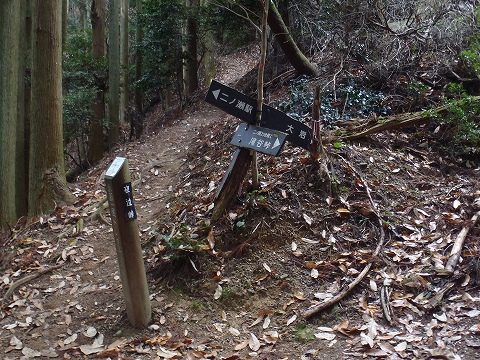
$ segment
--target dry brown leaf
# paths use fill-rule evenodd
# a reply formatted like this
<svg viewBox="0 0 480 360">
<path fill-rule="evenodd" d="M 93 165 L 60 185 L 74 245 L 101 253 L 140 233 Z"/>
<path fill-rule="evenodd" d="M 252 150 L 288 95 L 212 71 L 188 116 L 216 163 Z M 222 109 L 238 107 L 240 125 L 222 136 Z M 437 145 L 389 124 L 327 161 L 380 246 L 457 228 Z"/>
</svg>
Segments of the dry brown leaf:
<svg viewBox="0 0 480 360">
<path fill-rule="evenodd" d="M 250 333 L 250 338 L 248 344 L 251 350 L 256 352 L 257 351 L 260 349 L 261 345 L 261 344 L 258 338 L 252 333 Z"/>
</svg>

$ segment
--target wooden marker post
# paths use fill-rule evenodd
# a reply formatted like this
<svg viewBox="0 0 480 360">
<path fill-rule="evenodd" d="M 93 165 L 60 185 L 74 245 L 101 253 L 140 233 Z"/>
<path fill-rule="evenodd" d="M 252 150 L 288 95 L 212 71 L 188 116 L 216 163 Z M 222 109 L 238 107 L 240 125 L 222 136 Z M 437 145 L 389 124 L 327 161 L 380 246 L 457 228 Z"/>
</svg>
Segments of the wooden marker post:
<svg viewBox="0 0 480 360">
<path fill-rule="evenodd" d="M 121 157 L 117 157 L 108 169 L 105 176 L 105 181 L 113 228 L 122 284 L 128 319 L 133 326 L 138 328 L 142 328 L 146 327 L 151 319 L 151 307 L 143 259 L 143 255 L 141 247 L 136 213 L 133 201 L 133 193 L 127 159 Z"/>
</svg>

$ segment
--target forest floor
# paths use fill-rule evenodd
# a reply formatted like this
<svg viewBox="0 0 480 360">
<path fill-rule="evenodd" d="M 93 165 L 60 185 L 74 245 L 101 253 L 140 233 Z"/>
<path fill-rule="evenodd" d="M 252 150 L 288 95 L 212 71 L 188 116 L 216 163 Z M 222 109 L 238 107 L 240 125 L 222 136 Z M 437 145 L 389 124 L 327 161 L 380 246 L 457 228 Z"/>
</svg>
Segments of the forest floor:
<svg viewBox="0 0 480 360">
<path fill-rule="evenodd" d="M 238 202 L 217 222 L 210 221 L 213 196 L 232 157 L 233 147 L 229 143 L 238 121 L 200 99 L 168 120 L 159 108 L 147 115 L 148 131 L 142 140 L 123 144 L 70 186 L 79 200 L 73 206 L 62 208 L 26 227 L 19 226 L 3 240 L 0 282 L 0 359 L 60 358 L 67 359 L 346 359 L 369 358 L 408 359 L 477 359 L 480 345 L 480 263 L 480 231 L 470 220 L 478 209 L 480 167 L 477 158 L 448 157 L 441 154 L 437 139 L 442 132 L 438 124 L 422 126 L 414 131 L 385 132 L 354 143 L 327 145 L 328 166 L 333 185 L 331 193 L 325 194 L 306 152 L 287 145 L 279 157 L 259 156 L 262 190 L 253 192 L 246 183 Z M 134 195 L 153 311 L 148 329 L 133 329 L 126 317 L 113 234 L 107 208 L 103 218 L 89 219 L 105 195 L 104 182 L 105 171 L 116 156 L 127 157 L 135 187 Z M 229 85 L 255 66 L 257 53 L 240 52 L 221 58 L 218 81 Z M 344 290 L 369 265 L 366 277 L 344 299 L 305 320 L 304 312 Z M 451 276 L 443 270 L 461 228 L 469 229 L 460 260 Z"/>
</svg>

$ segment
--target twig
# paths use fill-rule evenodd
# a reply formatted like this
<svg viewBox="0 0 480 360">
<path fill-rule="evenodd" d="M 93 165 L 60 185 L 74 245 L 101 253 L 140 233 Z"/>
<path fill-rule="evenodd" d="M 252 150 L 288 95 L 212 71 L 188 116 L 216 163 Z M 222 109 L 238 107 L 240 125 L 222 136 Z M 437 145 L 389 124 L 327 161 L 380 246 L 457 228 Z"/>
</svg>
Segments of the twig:
<svg viewBox="0 0 480 360">
<path fill-rule="evenodd" d="M 380 300 L 384 316 L 388 323 L 391 325 L 393 324 L 393 314 L 389 300 L 391 291 L 389 286 L 384 284 L 380 290 Z"/>
<path fill-rule="evenodd" d="M 442 271 L 442 275 L 451 275 L 454 271 L 462 252 L 463 245 L 466 238 L 470 229 L 474 227 L 477 222 L 480 215 L 480 211 L 478 211 L 470 220 L 467 226 L 464 226 L 460 232 L 457 236 L 456 240 L 452 248 L 450 256 L 445 267 L 444 271 Z"/>
<path fill-rule="evenodd" d="M 432 310 L 439 306 L 439 305 L 442 301 L 444 296 L 452 289 L 455 284 L 456 283 L 452 281 L 452 282 L 447 283 L 442 289 L 438 291 L 434 297 L 430 299 L 430 301 L 426 304 L 420 307 L 425 310 L 428 311 Z M 420 304 L 414 304 L 417 306 Z"/>
<path fill-rule="evenodd" d="M 372 263 L 368 263 L 364 268 L 352 282 L 341 292 L 332 298 L 304 311 L 301 315 L 305 318 L 308 318 L 317 313 L 337 303 L 346 297 L 350 292 L 353 289 L 364 279 L 366 275 L 372 267 Z M 363 178 L 357 170 L 341 156 L 337 155 L 340 158 L 355 172 L 362 182 L 365 188 L 370 202 L 373 210 L 379 222 L 380 226 L 380 240 L 373 254 L 374 257 L 377 257 L 381 251 L 383 247 L 385 236 L 383 225 L 383 220 L 379 213 L 371 196 L 369 188 L 367 184 Z"/>
<path fill-rule="evenodd" d="M 45 274 L 61 267 L 65 264 L 63 263 L 51 267 L 42 269 L 35 273 L 24 277 L 18 280 L 13 283 L 12 284 L 7 291 L 4 296 L 1 304 L 2 306 L 0 307 L 4 307 L 5 304 L 8 299 L 13 293 L 17 288 L 24 284 Z"/>
</svg>

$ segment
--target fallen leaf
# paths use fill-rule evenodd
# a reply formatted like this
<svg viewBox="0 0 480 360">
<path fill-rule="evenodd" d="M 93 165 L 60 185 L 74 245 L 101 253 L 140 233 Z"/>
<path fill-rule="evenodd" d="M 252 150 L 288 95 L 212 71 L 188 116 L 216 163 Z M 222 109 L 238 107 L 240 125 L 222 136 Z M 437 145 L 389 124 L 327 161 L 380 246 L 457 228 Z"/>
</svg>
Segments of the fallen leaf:
<svg viewBox="0 0 480 360">
<path fill-rule="evenodd" d="M 210 248 L 211 249 L 213 250 L 215 246 L 214 228 L 215 227 L 212 227 L 207 237 L 207 238 Z"/>
<path fill-rule="evenodd" d="M 27 358 L 34 358 L 42 356 L 41 352 L 38 351 L 27 347 L 24 347 L 22 350 L 22 354 Z"/>
<path fill-rule="evenodd" d="M 250 333 L 250 337 L 249 342 L 248 344 L 251 350 L 256 352 L 257 351 L 258 351 L 261 345 L 259 340 L 258 339 L 253 333 Z"/>
<path fill-rule="evenodd" d="M 66 346 L 67 345 L 72 343 L 77 339 L 78 335 L 75 333 L 73 334 L 65 339 L 63 342 Z"/>
<path fill-rule="evenodd" d="M 235 336 L 239 336 L 240 335 L 240 331 L 237 329 L 233 327 L 229 327 L 228 331 L 233 335 Z"/>
<path fill-rule="evenodd" d="M 214 294 L 214 299 L 217 300 L 222 296 L 223 289 L 222 288 L 220 284 L 218 284 L 216 290 Z"/>
<path fill-rule="evenodd" d="M 313 219 L 309 216 L 307 214 L 303 214 L 303 217 L 306 222 L 308 225 L 312 225 Z"/>
<path fill-rule="evenodd" d="M 400 352 L 402 352 L 406 350 L 407 346 L 407 342 L 405 341 L 402 342 L 398 344 L 394 347 L 395 351 Z"/>
<path fill-rule="evenodd" d="M 294 315 L 290 317 L 287 321 L 287 326 L 291 324 L 297 319 L 297 315 L 294 314 Z"/>
<path fill-rule="evenodd" d="M 10 340 L 10 344 L 14 349 L 19 350 L 23 348 L 23 344 L 22 341 L 17 338 L 18 337 L 13 336 Z"/>
<path fill-rule="evenodd" d="M 96 336 L 97 334 L 97 330 L 93 327 L 90 326 L 83 334 L 85 336 L 89 338 L 92 338 Z"/>
<path fill-rule="evenodd" d="M 166 359 L 171 359 L 175 357 L 182 356 L 182 354 L 176 351 L 171 351 L 162 347 L 160 347 L 157 351 L 157 355 Z"/>
<path fill-rule="evenodd" d="M 294 295 L 295 298 L 299 300 L 303 301 L 307 299 L 302 292 L 296 292 Z"/>
<path fill-rule="evenodd" d="M 267 329 L 269 326 L 271 321 L 271 317 L 269 314 L 267 317 L 266 315 L 263 325 L 263 329 Z"/>
<path fill-rule="evenodd" d="M 266 343 L 270 344 L 274 344 L 278 341 L 279 337 L 279 335 L 277 331 L 273 330 L 274 331 L 269 331 L 265 332 L 262 338 Z"/>
<path fill-rule="evenodd" d="M 244 341 L 240 343 L 235 346 L 234 350 L 237 351 L 245 349 L 248 345 L 249 343 L 248 341 Z"/>
<path fill-rule="evenodd" d="M 320 242 L 317 240 L 313 240 L 306 238 L 301 238 L 301 242 L 302 241 L 306 243 L 312 244 L 316 244 Z"/>
<path fill-rule="evenodd" d="M 318 332 L 320 333 L 315 333 L 314 335 L 317 339 L 330 341 L 334 339 L 337 336 L 333 333 L 327 332 Z"/>
</svg>

